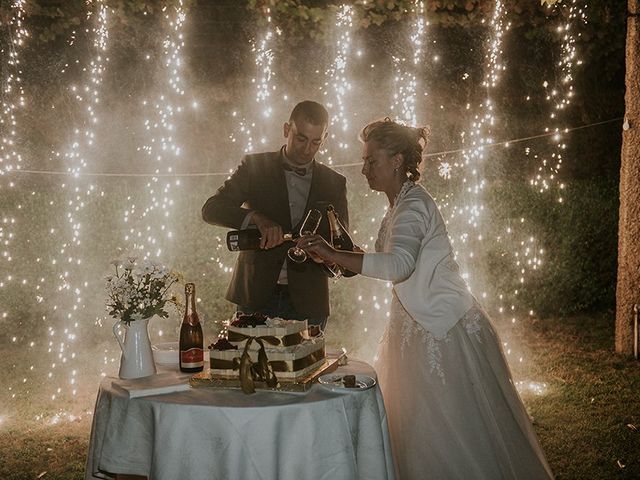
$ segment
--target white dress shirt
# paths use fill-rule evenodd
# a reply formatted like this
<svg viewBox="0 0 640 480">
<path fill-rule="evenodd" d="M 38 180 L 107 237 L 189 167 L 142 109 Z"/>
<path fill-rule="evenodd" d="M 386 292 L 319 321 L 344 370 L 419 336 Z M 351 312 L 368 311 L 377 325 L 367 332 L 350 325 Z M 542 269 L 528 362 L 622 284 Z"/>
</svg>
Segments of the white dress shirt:
<svg viewBox="0 0 640 480">
<path fill-rule="evenodd" d="M 298 169 L 305 169 L 305 174 L 301 175 L 291 170 L 284 171 L 288 195 L 289 207 L 292 227 L 295 227 L 301 221 L 304 214 L 311 186 L 313 171 L 314 160 L 303 165 L 295 164 L 288 159 L 285 152 L 285 148 L 282 146 L 282 151 L 283 161 L 292 167 Z M 285 257 L 279 276 L 277 283 L 283 285 L 288 284 L 287 271 L 287 260 Z M 242 224 L 241 229 L 245 229 L 249 227 L 254 211 L 252 211 L 247 214 Z"/>
</svg>

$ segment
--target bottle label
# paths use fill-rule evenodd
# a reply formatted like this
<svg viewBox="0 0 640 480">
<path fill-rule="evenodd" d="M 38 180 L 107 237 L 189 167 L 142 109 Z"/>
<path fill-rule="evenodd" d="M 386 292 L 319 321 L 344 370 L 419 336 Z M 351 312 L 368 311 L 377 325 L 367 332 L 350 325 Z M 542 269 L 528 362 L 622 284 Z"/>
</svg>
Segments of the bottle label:
<svg viewBox="0 0 640 480">
<path fill-rule="evenodd" d="M 200 367 L 204 366 L 204 353 L 202 348 L 192 348 L 185 351 L 180 351 L 181 359 L 181 366 L 184 368 L 193 368 Z"/>
</svg>

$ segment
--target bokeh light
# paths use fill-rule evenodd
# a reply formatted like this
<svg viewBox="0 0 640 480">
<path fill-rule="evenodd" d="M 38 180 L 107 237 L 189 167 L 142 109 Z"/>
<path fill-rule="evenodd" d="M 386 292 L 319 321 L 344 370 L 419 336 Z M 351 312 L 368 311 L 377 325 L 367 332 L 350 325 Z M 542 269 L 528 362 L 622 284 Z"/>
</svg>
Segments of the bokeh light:
<svg viewBox="0 0 640 480">
<path fill-rule="evenodd" d="M 369 120 L 389 115 L 409 124 L 431 123 L 454 106 L 436 104 L 431 79 L 438 75 L 437 65 L 447 61 L 447 50 L 433 41 L 424 1 L 414 1 L 402 19 L 404 52 L 370 51 L 353 25 L 359 12 L 354 4 L 338 6 L 331 36 L 313 58 L 298 58 L 301 72 L 286 71 L 289 38 L 268 9 L 256 13 L 266 25 L 256 30 L 244 76 L 235 79 L 244 95 L 225 100 L 222 112 L 209 111 L 210 101 L 191 93 L 194 74 L 187 52 L 191 14 L 180 0 L 156 13 L 156 39 L 144 54 L 145 79 L 140 85 L 116 80 L 112 68 L 119 53 L 110 23 L 113 12 L 104 0 L 87 1 L 84 21 L 69 38 L 67 47 L 78 60 L 63 64 L 58 81 L 67 83 L 69 103 L 60 109 L 59 127 L 68 134 L 51 145 L 49 158 L 41 158 L 24 149 L 22 139 L 34 134 L 18 115 L 38 93 L 23 88 L 24 45 L 29 36 L 24 24 L 24 1 L 13 0 L 10 28 L 12 42 L 2 51 L 1 190 L 19 190 L 16 203 L 4 204 L 0 226 L 3 273 L 0 283 L 2 323 L 10 354 L 18 358 L 4 374 L 1 423 L 13 418 L 12 407 L 37 394 L 54 413 L 38 413 L 36 419 L 51 423 L 71 420 L 86 412 L 101 377 L 116 373 L 120 351 L 110 332 L 115 319 L 105 316 L 103 277 L 109 269 L 109 259 L 128 252 L 186 269 L 198 286 L 198 304 L 208 338 L 218 335 L 233 307 L 222 298 L 236 257 L 224 247 L 225 230 L 200 224 L 199 207 L 234 170 L 244 153 L 278 149 L 283 141 L 281 127 L 294 103 L 308 96 L 324 102 L 331 113 L 330 138 L 318 158 L 348 177 L 352 236 L 363 248 L 371 250 L 387 206 L 384 196 L 370 191 L 361 177 L 358 129 Z M 485 31 L 483 65 L 464 74 L 481 89 L 481 101 L 465 105 L 465 131 L 451 134 L 452 149 L 428 153 L 446 193 L 438 198 L 465 275 L 479 299 L 493 305 L 509 323 L 536 315 L 517 301 L 530 275 L 544 266 L 545 245 L 539 243 L 524 217 L 488 224 L 492 214 L 484 200 L 487 187 L 486 167 L 505 149 L 521 147 L 524 156 L 534 156 L 540 167 L 535 177 L 523 179 L 541 193 L 561 187 L 557 175 L 571 128 L 563 114 L 571 105 L 579 61 L 576 45 L 577 25 L 586 21 L 585 8 L 576 0 L 557 3 L 553 8 L 568 10 L 557 29 L 561 60 L 554 66 L 560 82 L 540 79 L 542 102 L 551 113 L 544 134 L 553 140 L 549 154 L 540 143 L 515 137 L 498 141 L 493 137 L 501 118 L 493 94 L 508 75 L 503 49 L 510 27 L 505 3 L 496 1 Z M 356 277 L 331 283 L 334 312 L 328 338 L 332 348 L 346 348 L 354 355 L 371 360 L 390 308 L 390 284 Z M 497 292 L 489 288 L 480 264 L 484 250 L 500 244 L 515 273 L 512 289 Z M 181 319 L 177 311 L 170 319 L 151 325 L 152 340 L 173 340 Z M 30 229 L 41 237 L 13 252 L 30 218 L 39 219 Z M 219 122 L 213 132 L 190 133 L 205 115 L 215 115 Z M 542 396 L 547 388 L 533 377 L 519 386 Z M 504 345 L 511 362 L 527 362 L 508 338 Z M 212 149 L 209 157 L 193 155 L 197 141 Z M 28 160 L 31 173 L 18 174 Z M 31 334 L 20 324 L 36 326 Z M 31 319 L 20 318 L 22 308 Z M 82 56 L 79 44 L 89 53 Z"/>
</svg>

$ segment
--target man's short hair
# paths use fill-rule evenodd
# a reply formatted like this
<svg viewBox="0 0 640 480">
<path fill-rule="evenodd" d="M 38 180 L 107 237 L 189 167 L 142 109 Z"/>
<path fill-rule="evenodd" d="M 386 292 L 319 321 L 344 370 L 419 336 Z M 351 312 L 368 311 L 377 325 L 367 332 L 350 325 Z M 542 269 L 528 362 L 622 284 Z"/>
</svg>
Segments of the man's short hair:
<svg viewBox="0 0 640 480">
<path fill-rule="evenodd" d="M 292 111 L 290 117 L 289 122 L 293 121 L 296 122 L 305 121 L 314 125 L 329 125 L 329 114 L 325 107 L 319 103 L 307 100 L 297 104 Z"/>
</svg>

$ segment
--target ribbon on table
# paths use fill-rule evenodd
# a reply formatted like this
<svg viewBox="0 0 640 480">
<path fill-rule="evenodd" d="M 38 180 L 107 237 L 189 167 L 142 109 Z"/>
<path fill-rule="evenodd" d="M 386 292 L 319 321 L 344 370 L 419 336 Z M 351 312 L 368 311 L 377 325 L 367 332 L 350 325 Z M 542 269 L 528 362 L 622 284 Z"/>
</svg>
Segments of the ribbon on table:
<svg viewBox="0 0 640 480">
<path fill-rule="evenodd" d="M 278 385 L 278 381 L 267 357 L 264 345 L 264 341 L 271 343 L 272 339 L 269 337 L 257 337 L 240 334 L 236 334 L 243 339 L 247 339 L 243 352 L 238 361 L 237 357 L 233 359 L 233 369 L 239 369 L 239 377 L 242 391 L 246 394 L 250 394 L 255 393 L 255 381 L 264 381 L 269 388 L 274 388 Z M 258 351 L 258 361 L 255 365 L 251 359 L 249 353 L 249 347 L 254 340 L 258 343 L 260 347 Z"/>
<path fill-rule="evenodd" d="M 274 372 L 292 372 L 301 370 L 314 364 L 324 359 L 325 357 L 325 351 L 323 347 L 317 350 L 304 357 L 293 360 L 270 360 L 269 363 Z M 211 368 L 223 370 L 235 369 L 239 369 L 239 358 L 237 357 L 232 360 L 228 360 L 213 358 L 211 360 Z"/>
<path fill-rule="evenodd" d="M 293 346 L 301 343 L 308 338 L 301 331 L 296 333 L 280 336 L 265 336 L 259 337 L 272 345 L 277 346 Z M 230 330 L 227 333 L 229 342 L 239 342 L 248 338 L 249 336 Z"/>
</svg>

